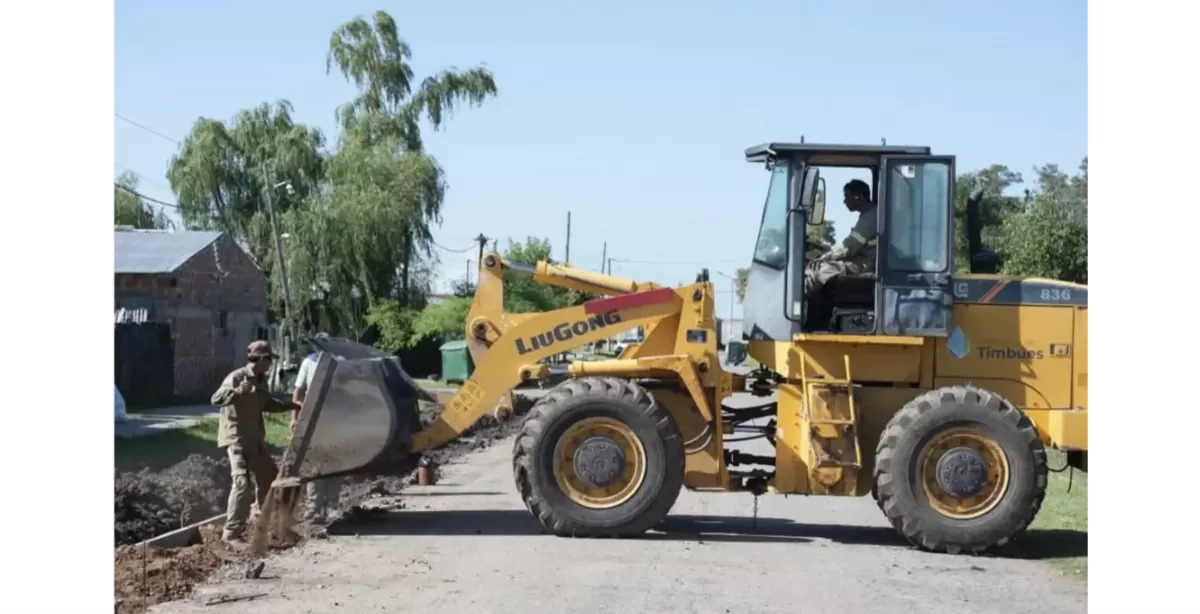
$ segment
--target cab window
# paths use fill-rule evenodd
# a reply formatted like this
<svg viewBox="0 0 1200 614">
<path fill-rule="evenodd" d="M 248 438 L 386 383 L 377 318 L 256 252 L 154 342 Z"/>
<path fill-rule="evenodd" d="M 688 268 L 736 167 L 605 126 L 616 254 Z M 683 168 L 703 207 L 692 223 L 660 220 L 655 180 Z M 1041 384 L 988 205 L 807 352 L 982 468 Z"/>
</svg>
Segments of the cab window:
<svg viewBox="0 0 1200 614">
<path fill-rule="evenodd" d="M 775 269 L 783 269 L 786 263 L 787 251 L 788 188 L 789 172 L 788 163 L 782 162 L 775 165 L 771 172 L 770 182 L 754 256 L 755 261 Z"/>
<path fill-rule="evenodd" d="M 891 270 L 926 273 L 946 272 L 949 266 L 949 195 L 951 170 L 948 163 L 940 161 L 917 162 L 897 161 L 889 165 L 887 183 L 888 195 L 887 252 L 888 266 Z"/>
</svg>

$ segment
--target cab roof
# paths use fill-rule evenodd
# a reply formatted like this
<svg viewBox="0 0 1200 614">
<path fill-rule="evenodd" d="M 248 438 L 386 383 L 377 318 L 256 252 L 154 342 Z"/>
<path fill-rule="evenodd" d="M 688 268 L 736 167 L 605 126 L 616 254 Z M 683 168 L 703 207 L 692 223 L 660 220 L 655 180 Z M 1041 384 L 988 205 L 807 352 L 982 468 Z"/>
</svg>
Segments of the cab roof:
<svg viewBox="0 0 1200 614">
<path fill-rule="evenodd" d="M 772 157 L 789 157 L 797 155 L 812 156 L 831 156 L 835 157 L 850 156 L 869 156 L 875 158 L 886 155 L 931 155 L 931 149 L 926 146 L 854 145 L 843 144 L 788 143 L 771 142 L 749 147 L 744 151 L 747 162 L 760 162 Z"/>
</svg>

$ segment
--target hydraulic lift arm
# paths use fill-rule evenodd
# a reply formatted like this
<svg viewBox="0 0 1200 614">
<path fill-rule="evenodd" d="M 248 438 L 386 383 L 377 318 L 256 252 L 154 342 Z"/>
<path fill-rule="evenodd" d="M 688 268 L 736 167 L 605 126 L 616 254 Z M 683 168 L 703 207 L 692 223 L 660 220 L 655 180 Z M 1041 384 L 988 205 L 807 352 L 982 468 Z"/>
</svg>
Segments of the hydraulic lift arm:
<svg viewBox="0 0 1200 614">
<path fill-rule="evenodd" d="M 474 342 L 480 346 L 475 371 L 454 396 L 438 420 L 413 436 L 413 452 L 419 452 L 435 448 L 453 439 L 472 426 L 499 398 L 522 382 L 522 367 L 570 348 L 600 340 L 622 331 L 657 322 L 680 313 L 684 299 L 693 290 L 688 287 L 676 290 L 664 288 L 598 300 L 581 305 L 538 314 L 522 314 L 522 318 L 506 321 L 497 326 L 473 318 L 469 333 L 474 333 Z"/>
</svg>

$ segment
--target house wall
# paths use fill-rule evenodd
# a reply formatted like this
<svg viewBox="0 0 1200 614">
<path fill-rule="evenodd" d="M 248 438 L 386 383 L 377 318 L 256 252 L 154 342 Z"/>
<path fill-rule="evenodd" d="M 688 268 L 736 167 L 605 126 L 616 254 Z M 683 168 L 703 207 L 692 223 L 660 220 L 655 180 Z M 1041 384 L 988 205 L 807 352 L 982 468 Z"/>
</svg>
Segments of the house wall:
<svg viewBox="0 0 1200 614">
<path fill-rule="evenodd" d="M 199 252 L 172 274 L 148 275 L 116 274 L 115 291 L 117 306 L 151 306 L 151 320 L 167 322 L 171 325 L 175 366 L 175 395 L 181 400 L 203 400 L 209 396 L 228 372 L 244 363 L 246 348 L 267 325 L 267 284 L 265 276 L 227 235 L 222 235 L 213 245 Z"/>
</svg>

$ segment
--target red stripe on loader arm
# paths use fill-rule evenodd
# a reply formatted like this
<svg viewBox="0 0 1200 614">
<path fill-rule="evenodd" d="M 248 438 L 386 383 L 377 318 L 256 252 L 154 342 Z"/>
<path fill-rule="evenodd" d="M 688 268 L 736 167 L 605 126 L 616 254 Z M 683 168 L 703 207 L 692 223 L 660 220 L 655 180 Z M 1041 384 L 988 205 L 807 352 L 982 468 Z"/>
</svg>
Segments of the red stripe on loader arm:
<svg viewBox="0 0 1200 614">
<path fill-rule="evenodd" d="M 674 291 L 668 287 L 649 291 L 591 301 L 584 304 L 586 314 L 602 313 L 610 311 L 627 309 L 666 302 L 670 301 L 674 295 Z"/>
</svg>

